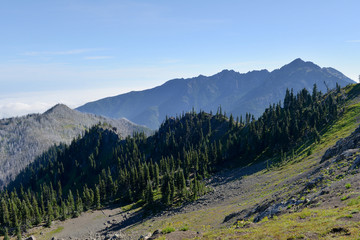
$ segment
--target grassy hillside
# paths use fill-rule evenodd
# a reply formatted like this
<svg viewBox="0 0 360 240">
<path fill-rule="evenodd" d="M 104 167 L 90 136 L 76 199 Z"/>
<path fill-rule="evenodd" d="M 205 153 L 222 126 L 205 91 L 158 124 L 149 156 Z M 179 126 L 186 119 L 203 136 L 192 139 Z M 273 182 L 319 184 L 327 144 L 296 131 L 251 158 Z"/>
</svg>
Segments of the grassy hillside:
<svg viewBox="0 0 360 240">
<path fill-rule="evenodd" d="M 263 166 L 261 170 L 251 173 L 251 167 L 245 167 L 229 173 L 218 174 L 219 179 L 231 178 L 215 184 L 210 183 L 216 193 L 228 188 L 224 193 L 233 196 L 223 198 L 220 202 L 214 202 L 206 206 L 202 204 L 215 196 L 199 199 L 195 208 L 188 206 L 179 213 L 167 214 L 171 216 L 165 218 L 160 216 L 130 227 L 127 231 L 138 235 L 171 226 L 178 230 L 188 225 L 189 231 L 199 231 L 203 234 L 197 238 L 204 239 L 345 239 L 359 239 L 360 235 L 359 227 L 360 213 L 360 187 L 358 183 L 360 179 L 360 175 L 358 169 L 349 173 L 348 169 L 353 163 L 360 151 L 356 149 L 354 155 L 335 162 L 336 155 L 327 162 L 321 163 L 322 156 L 328 148 L 333 146 L 340 139 L 347 137 L 360 125 L 360 85 L 351 85 L 344 89 L 347 95 L 347 100 L 341 116 L 335 121 L 320 132 L 321 140 L 298 148 L 298 155 L 279 164 L 267 166 Z M 266 206 L 269 201 L 273 205 L 280 202 L 286 203 L 281 211 L 273 216 L 266 217 L 256 223 L 252 222 L 258 216 L 256 212 L 245 217 L 252 210 Z M 312 189 L 305 189 L 308 184 L 320 174 L 324 175 L 324 180 L 320 181 Z M 288 201 L 292 199 L 297 200 L 309 200 L 298 205 Z M 240 194 L 231 194 L 236 190 Z"/>
<path fill-rule="evenodd" d="M 82 211 L 119 204 L 131 212 L 130 219 L 118 225 L 127 227 L 129 223 L 138 222 L 128 230 L 131 235 L 172 227 L 176 229 L 187 228 L 196 232 L 201 231 L 204 238 L 235 234 L 244 235 L 240 231 L 246 226 L 249 234 L 265 222 L 275 223 L 280 217 L 323 206 L 346 206 L 346 200 L 355 199 L 352 206 L 357 206 L 357 168 L 350 171 L 346 169 L 355 164 L 357 152 L 352 150 L 337 161 L 335 155 L 322 160 L 323 153 L 340 138 L 349 135 L 357 125 L 358 85 L 353 85 L 344 89 L 338 88 L 324 95 L 314 89 L 312 95 L 305 89 L 297 94 L 287 90 L 283 105 L 271 105 L 257 121 L 251 114 L 236 120 L 231 115 L 227 118 L 220 107 L 216 114 L 190 112 L 175 118 L 167 118 L 153 136 L 147 137 L 142 133 L 121 141 L 112 127 L 99 125 L 87 131 L 83 137 L 76 139 L 69 145 L 51 149 L 24 171 L 12 185 L 18 189 L 19 194 L 3 192 L 0 197 L 2 204 L 0 211 L 9 213 L 12 217 L 0 219 L 1 225 L 15 231 L 20 227 L 44 223 L 49 226 L 54 219 L 64 220 L 72 216 L 78 216 Z M 29 215 L 17 210 L 30 208 Z M 347 234 L 352 229 L 350 225 L 343 232 Z M 214 229 L 225 228 L 220 233 Z M 142 222 L 137 221 L 144 218 L 150 219 Z M 266 237 L 276 236 L 270 232 Z M 358 213 L 352 213 L 355 220 Z M 322 236 L 315 230 L 316 236 Z"/>
</svg>

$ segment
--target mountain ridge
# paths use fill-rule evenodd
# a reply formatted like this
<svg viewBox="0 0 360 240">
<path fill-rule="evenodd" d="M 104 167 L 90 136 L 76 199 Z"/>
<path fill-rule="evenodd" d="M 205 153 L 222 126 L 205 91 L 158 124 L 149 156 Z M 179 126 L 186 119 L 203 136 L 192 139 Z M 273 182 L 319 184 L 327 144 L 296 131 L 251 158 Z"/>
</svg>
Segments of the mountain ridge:
<svg viewBox="0 0 360 240">
<path fill-rule="evenodd" d="M 0 187 L 7 183 L 22 169 L 34 160 L 34 158 L 54 144 L 65 143 L 69 144 L 74 138 L 81 134 L 90 127 L 101 122 L 106 123 L 116 128 L 119 133 L 124 137 L 130 135 L 134 132 L 141 131 L 150 134 L 149 129 L 136 125 L 128 120 L 124 119 L 116 120 L 100 116 L 96 116 L 92 114 L 85 114 L 70 108 L 63 104 L 57 104 L 42 114 L 30 114 L 22 117 L 6 118 L 0 120 L 0 167 Z"/>
<path fill-rule="evenodd" d="M 54 221 L 55 228 L 44 229 L 46 236 L 55 234 L 51 230 L 63 225 L 64 230 L 56 237 L 86 239 L 108 239 L 110 234 L 117 234 L 125 230 L 138 240 L 140 234 L 144 236 L 156 230 L 171 226 L 180 231 L 185 225 L 193 232 L 201 231 L 205 239 L 209 232 L 202 226 L 210 226 L 221 239 L 230 234 L 234 238 L 256 234 L 255 239 L 283 236 L 287 239 L 292 239 L 293 231 L 304 236 L 330 236 L 339 223 L 352 236 L 358 236 L 358 227 L 353 220 L 345 223 L 343 218 L 360 219 L 358 208 L 360 204 L 358 180 L 360 176 L 359 167 L 359 119 L 360 105 L 359 101 L 360 87 L 354 84 L 345 88 L 337 88 L 325 94 L 316 91 L 310 92 L 304 89 L 295 95 L 286 92 L 283 105 L 272 105 L 256 120 L 247 116 L 245 120 L 237 121 L 220 113 L 190 112 L 181 116 L 167 118 L 155 134 L 146 138 L 142 133 L 121 141 L 112 127 L 97 125 L 63 148 L 52 148 L 19 175 L 18 182 L 14 185 L 25 199 L 33 198 L 34 205 L 40 209 L 41 215 L 25 218 L 36 225 L 43 223 L 49 227 L 55 218 L 67 222 Z M 80 216 L 76 229 L 69 227 L 66 218 Z M 267 228 L 267 224 L 279 224 L 284 224 L 281 236 L 276 228 Z M 314 228 L 314 217 L 320 227 L 328 217 L 333 218 L 323 227 Z M 4 218 L 3 226 L 13 225 L 13 220 Z M 298 228 L 300 221 L 310 223 L 308 228 Z M 15 202 L 21 210 L 26 201 L 8 200 Z M 12 193 L 4 195 L 4 199 L 18 197 Z M 100 212 L 107 209 L 110 203 L 112 211 Z M 102 222 L 93 222 L 101 216 Z M 234 230 L 242 235 L 233 236 Z M 111 203 L 119 204 L 116 210 Z M 288 215 L 293 221 L 284 220 Z M 324 216 L 326 210 L 331 216 Z M 16 209 L 9 206 L 10 212 Z M 10 183 L 9 192 L 13 190 Z M 172 239 L 169 234 L 166 239 Z"/>
<path fill-rule="evenodd" d="M 328 87 L 333 89 L 338 84 L 342 86 L 355 82 L 333 68 L 323 68 L 309 61 L 306 62 L 299 58 L 291 62 L 270 72 L 266 69 L 250 71 L 246 73 L 240 73 L 233 70 L 224 70 L 211 76 L 205 76 L 201 75 L 191 78 L 178 78 L 170 80 L 159 86 L 141 91 L 135 91 L 106 98 L 84 104 L 76 109 L 82 112 L 87 112 L 109 117 L 114 118 L 124 117 L 138 124 L 145 125 L 153 129 L 157 129 L 166 116 L 174 116 L 189 111 L 194 108 L 196 111 L 203 110 L 208 112 L 217 110 L 220 105 L 224 111 L 235 116 L 245 115 L 248 111 L 257 117 L 261 114 L 263 110 L 271 104 L 279 102 L 282 98 L 283 94 L 287 88 L 293 88 L 295 93 L 303 88 L 312 89 L 313 84 L 317 84 L 319 90 L 326 92 Z"/>
</svg>

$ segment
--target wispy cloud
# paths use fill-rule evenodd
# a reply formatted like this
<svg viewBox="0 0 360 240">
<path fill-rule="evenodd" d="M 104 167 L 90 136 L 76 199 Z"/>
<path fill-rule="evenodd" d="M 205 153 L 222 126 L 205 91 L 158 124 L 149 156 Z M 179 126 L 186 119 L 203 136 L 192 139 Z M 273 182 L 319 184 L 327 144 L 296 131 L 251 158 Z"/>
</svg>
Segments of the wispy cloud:
<svg viewBox="0 0 360 240">
<path fill-rule="evenodd" d="M 96 100 L 102 98 L 112 96 L 131 91 L 136 89 L 125 88 L 119 87 L 113 87 L 109 88 L 103 88 L 81 89 L 76 90 L 72 89 L 54 91 L 28 92 L 21 92 L 13 94 L 7 96 L 1 95 L 0 98 L 0 118 L 6 118 L 18 116 L 21 116 L 32 113 L 41 113 L 45 111 L 56 104 L 61 103 L 65 104 L 71 108 L 77 107 L 87 102 Z"/>
<path fill-rule="evenodd" d="M 41 56 L 58 55 L 73 55 L 85 53 L 89 52 L 100 51 L 105 49 L 97 48 L 90 48 L 88 49 L 75 49 L 63 51 L 29 51 L 24 53 L 23 55 L 30 56 Z"/>
<path fill-rule="evenodd" d="M 360 43 L 360 40 L 348 40 L 345 42 L 350 43 Z"/>
<path fill-rule="evenodd" d="M 111 59 L 115 57 L 112 56 L 88 56 L 83 58 L 86 60 L 96 60 Z"/>
<path fill-rule="evenodd" d="M 164 59 L 160 61 L 160 64 L 173 64 L 182 62 L 182 60 L 180 59 Z"/>
</svg>

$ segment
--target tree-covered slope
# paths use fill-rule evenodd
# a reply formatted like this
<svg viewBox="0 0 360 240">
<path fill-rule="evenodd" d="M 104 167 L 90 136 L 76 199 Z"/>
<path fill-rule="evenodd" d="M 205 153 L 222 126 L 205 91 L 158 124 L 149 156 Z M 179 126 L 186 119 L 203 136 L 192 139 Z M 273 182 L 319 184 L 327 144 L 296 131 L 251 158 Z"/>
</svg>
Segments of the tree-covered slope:
<svg viewBox="0 0 360 240">
<path fill-rule="evenodd" d="M 355 82 L 334 69 L 330 68 L 322 68 L 311 62 L 305 62 L 301 59 L 297 59 L 292 62 L 282 67 L 271 72 L 266 70 L 254 71 L 243 74 L 230 70 L 225 70 L 212 76 L 207 77 L 201 75 L 197 77 L 186 79 L 177 79 L 171 80 L 160 86 L 147 90 L 123 94 L 88 103 L 78 108 L 79 111 L 93 113 L 114 118 L 119 118 L 124 117 L 136 123 L 148 126 L 153 129 L 157 129 L 164 120 L 166 116 L 175 116 L 185 112 L 191 111 L 193 108 L 197 111 L 216 112 L 217 108 L 221 105 L 224 112 L 237 116 L 244 115 L 249 111 L 257 117 L 271 104 L 276 103 L 283 99 L 283 94 L 287 88 L 292 89 L 297 92 L 304 88 L 311 92 L 313 84 L 317 84 L 319 91 L 326 92 L 327 88 L 331 89 L 335 87 L 337 82 L 341 87 Z"/>
<path fill-rule="evenodd" d="M 256 121 L 253 115 L 247 114 L 244 119 L 225 116 L 221 106 L 215 114 L 202 112 L 190 112 L 177 117 L 167 118 L 156 133 L 150 137 L 140 134 L 122 140 L 114 129 L 108 125 L 98 125 L 86 131 L 83 136 L 72 141 L 70 145 L 55 146 L 45 152 L 24 170 L 8 188 L 9 192 L 3 192 L 0 197 L 2 202 L 1 212 L 10 215 L 0 220 L 2 226 L 16 231 L 20 225 L 24 228 L 45 221 L 49 225 L 54 218 L 64 219 L 70 216 L 75 216 L 85 209 L 96 208 L 115 202 L 123 204 L 140 201 L 147 209 L 160 209 L 196 199 L 207 191 L 203 179 L 222 169 L 232 166 L 243 166 L 271 158 L 275 161 L 282 161 L 300 146 L 319 141 L 319 133 L 342 114 L 342 107 L 346 99 L 345 92 L 339 87 L 323 96 L 314 85 L 312 94 L 305 89 L 296 94 L 287 90 L 283 106 L 271 105 Z M 17 193 L 13 192 L 16 187 Z"/>
<path fill-rule="evenodd" d="M 53 145 L 61 142 L 68 143 L 74 138 L 81 134 L 90 127 L 100 122 L 105 122 L 114 126 L 120 134 L 124 137 L 138 131 L 144 131 L 150 133 L 149 129 L 132 123 L 124 119 L 114 120 L 89 114 L 85 114 L 71 109 L 64 105 L 59 104 L 50 109 L 46 112 L 42 114 L 33 114 L 22 117 L 9 118 L 0 120 L 0 187 L 6 184 L 16 176 L 21 170 L 35 159 L 39 155 Z"/>
</svg>

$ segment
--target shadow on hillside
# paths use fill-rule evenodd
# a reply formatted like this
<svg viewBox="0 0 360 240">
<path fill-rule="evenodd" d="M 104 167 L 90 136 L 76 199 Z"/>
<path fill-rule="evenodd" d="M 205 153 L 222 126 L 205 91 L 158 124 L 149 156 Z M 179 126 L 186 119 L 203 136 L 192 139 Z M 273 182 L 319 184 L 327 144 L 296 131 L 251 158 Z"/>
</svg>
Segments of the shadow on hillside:
<svg viewBox="0 0 360 240">
<path fill-rule="evenodd" d="M 139 211 L 132 214 L 125 214 L 123 215 L 123 219 L 121 222 L 117 223 L 112 223 L 111 225 L 100 231 L 97 233 L 104 234 L 105 234 L 109 232 L 116 232 L 121 230 L 129 226 L 142 222 L 143 218 L 143 211 Z"/>
<path fill-rule="evenodd" d="M 223 184 L 234 181 L 240 179 L 245 176 L 251 175 L 260 171 L 264 170 L 267 166 L 267 162 L 263 161 L 249 166 L 241 167 L 230 170 L 229 169 L 216 174 L 210 178 L 207 182 L 207 184 L 211 184 L 213 186 L 223 185 Z M 273 163 L 269 160 L 268 164 L 270 165 Z"/>
<path fill-rule="evenodd" d="M 207 196 L 205 195 L 197 200 L 192 202 L 184 202 L 181 206 L 168 209 L 161 211 L 154 215 L 150 215 L 144 216 L 144 211 L 135 212 L 131 214 L 124 212 L 120 212 L 115 214 L 108 217 L 112 217 L 116 215 L 123 214 L 123 220 L 118 223 L 114 223 L 99 232 L 101 234 L 105 234 L 109 232 L 114 232 L 122 230 L 127 227 L 135 225 L 148 220 L 154 217 L 170 216 L 181 212 L 185 209 L 190 205 L 202 204 L 203 198 Z M 222 185 L 233 181 L 241 179 L 242 177 L 250 175 L 260 171 L 266 169 L 267 165 L 266 161 L 249 166 L 224 171 L 216 174 L 209 179 L 206 179 L 207 185 L 216 186 Z M 110 206 L 110 209 L 117 207 L 115 206 Z M 208 194 L 211 195 L 211 193 Z"/>
</svg>

